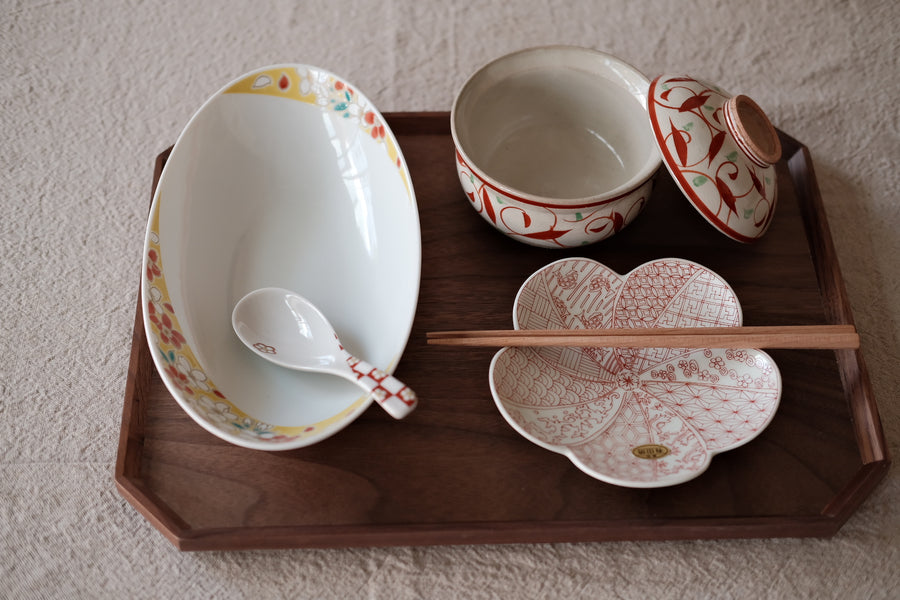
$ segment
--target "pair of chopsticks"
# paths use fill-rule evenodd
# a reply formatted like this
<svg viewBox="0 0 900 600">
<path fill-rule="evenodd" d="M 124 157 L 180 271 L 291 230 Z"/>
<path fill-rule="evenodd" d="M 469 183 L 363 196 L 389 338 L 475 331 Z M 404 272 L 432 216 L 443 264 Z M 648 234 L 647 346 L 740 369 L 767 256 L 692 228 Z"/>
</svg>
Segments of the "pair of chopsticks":
<svg viewBox="0 0 900 600">
<path fill-rule="evenodd" d="M 474 331 L 444 331 L 427 333 L 427 343 L 434 345 L 463 346 L 535 346 L 655 348 L 761 348 L 828 349 L 854 349 L 859 347 L 859 337 L 853 325 L 816 325 L 812 326 L 759 326 L 737 327 L 658 328 L 605 329 L 585 330 L 496 330 Z"/>
</svg>

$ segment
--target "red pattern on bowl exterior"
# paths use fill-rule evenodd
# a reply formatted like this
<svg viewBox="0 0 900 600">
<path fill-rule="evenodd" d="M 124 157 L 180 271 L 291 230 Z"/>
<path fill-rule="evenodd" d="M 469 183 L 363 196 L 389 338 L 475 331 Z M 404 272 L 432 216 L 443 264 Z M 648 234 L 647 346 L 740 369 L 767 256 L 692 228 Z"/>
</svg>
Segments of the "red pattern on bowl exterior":
<svg viewBox="0 0 900 600">
<path fill-rule="evenodd" d="M 531 245 L 550 248 L 568 248 L 599 242 L 617 233 L 634 220 L 643 208 L 649 197 L 653 186 L 652 176 L 635 189 L 613 198 L 581 204 L 569 205 L 535 201 L 503 190 L 485 179 L 467 163 L 464 157 L 456 151 L 456 165 L 462 188 L 476 212 L 497 229 L 509 236 Z"/>
</svg>

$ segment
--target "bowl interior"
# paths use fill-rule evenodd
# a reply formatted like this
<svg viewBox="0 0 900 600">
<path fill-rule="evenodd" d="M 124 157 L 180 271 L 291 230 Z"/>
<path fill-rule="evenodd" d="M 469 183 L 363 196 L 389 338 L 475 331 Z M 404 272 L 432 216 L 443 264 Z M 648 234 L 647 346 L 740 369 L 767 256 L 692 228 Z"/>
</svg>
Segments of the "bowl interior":
<svg viewBox="0 0 900 600">
<path fill-rule="evenodd" d="M 163 327 L 147 326 L 160 370 L 172 394 L 201 425 L 232 442 L 254 447 L 300 447 L 334 433 L 366 408 L 368 400 L 356 386 L 337 377 L 292 371 L 269 363 L 245 349 L 231 328 L 231 313 L 236 302 L 247 293 L 261 287 L 284 287 L 307 297 L 325 314 L 350 352 L 387 371 L 393 371 L 408 339 L 418 294 L 420 239 L 416 202 L 402 157 L 382 118 L 359 93 L 331 74 L 307 66 L 268 69 L 245 76 L 209 100 L 189 123 L 167 162 L 151 214 L 147 255 L 160 274 L 150 277 L 145 269 L 145 312 L 165 313 L 182 340 Z"/>
<path fill-rule="evenodd" d="M 527 50 L 501 58 L 480 70 L 464 85 L 454 105 L 453 128 L 461 151 L 489 178 L 513 190 L 540 197 L 559 199 L 580 199 L 625 189 L 631 184 L 644 180 L 660 165 L 646 111 L 649 81 L 637 70 L 609 55 L 582 48 L 552 47 Z"/>
</svg>

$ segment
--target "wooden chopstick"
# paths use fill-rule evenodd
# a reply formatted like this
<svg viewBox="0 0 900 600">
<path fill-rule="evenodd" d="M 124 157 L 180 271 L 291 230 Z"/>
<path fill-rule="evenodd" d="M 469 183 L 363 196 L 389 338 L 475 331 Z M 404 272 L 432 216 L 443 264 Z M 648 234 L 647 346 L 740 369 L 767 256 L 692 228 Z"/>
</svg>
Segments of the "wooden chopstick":
<svg viewBox="0 0 900 600">
<path fill-rule="evenodd" d="M 572 330 L 495 330 L 473 331 L 440 331 L 427 333 L 427 343 L 433 345 L 474 346 L 529 346 L 665 348 L 784 348 L 807 349 L 854 349 L 859 347 L 859 337 L 853 325 L 816 325 L 812 326 L 757 326 L 735 327 L 655 328 Z"/>
</svg>

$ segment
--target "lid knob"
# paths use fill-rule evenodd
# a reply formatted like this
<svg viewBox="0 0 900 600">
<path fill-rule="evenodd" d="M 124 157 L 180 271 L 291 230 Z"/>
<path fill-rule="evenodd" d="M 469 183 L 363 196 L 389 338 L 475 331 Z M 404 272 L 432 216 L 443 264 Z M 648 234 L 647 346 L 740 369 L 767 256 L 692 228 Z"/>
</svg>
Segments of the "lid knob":
<svg viewBox="0 0 900 600">
<path fill-rule="evenodd" d="M 727 127 L 743 152 L 755 163 L 761 167 L 766 167 L 777 162 L 781 156 L 782 149 L 776 130 L 760 107 L 750 98 L 744 95 L 737 95 L 727 100 L 724 105 L 724 114 Z"/>
</svg>

